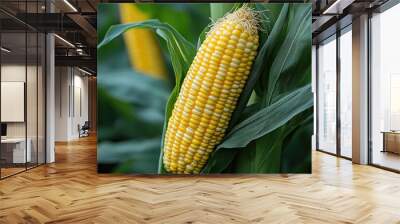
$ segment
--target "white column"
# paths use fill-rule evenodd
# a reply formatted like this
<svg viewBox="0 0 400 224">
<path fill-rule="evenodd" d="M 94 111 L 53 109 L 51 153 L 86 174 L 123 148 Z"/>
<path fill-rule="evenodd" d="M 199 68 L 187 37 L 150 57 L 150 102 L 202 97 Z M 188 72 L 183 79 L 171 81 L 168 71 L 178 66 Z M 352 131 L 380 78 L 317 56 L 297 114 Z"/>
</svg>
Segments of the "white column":
<svg viewBox="0 0 400 224">
<path fill-rule="evenodd" d="M 46 163 L 50 163 L 55 162 L 55 146 L 54 142 L 55 130 L 55 45 L 54 34 L 50 33 L 46 35 Z M 46 1 L 46 12 L 54 12 L 54 6 L 50 1 Z"/>
<path fill-rule="evenodd" d="M 352 159 L 354 163 L 361 164 L 368 164 L 368 15 L 361 15 L 360 17 L 353 19 L 352 30 L 353 31 L 352 38 L 352 48 L 353 52 L 352 59 L 352 68 L 353 72 L 352 87 L 352 93 L 353 97 L 352 102 Z"/>
<path fill-rule="evenodd" d="M 55 129 L 55 55 L 54 51 L 55 51 L 54 34 L 47 34 L 46 39 L 47 50 L 46 54 L 47 60 L 47 68 L 46 75 L 47 73 L 46 82 L 47 87 L 46 98 L 47 102 L 46 115 L 47 115 L 46 120 L 46 141 L 47 145 L 46 152 L 46 163 L 51 163 L 55 161 L 55 147 L 54 143 Z"/>
</svg>

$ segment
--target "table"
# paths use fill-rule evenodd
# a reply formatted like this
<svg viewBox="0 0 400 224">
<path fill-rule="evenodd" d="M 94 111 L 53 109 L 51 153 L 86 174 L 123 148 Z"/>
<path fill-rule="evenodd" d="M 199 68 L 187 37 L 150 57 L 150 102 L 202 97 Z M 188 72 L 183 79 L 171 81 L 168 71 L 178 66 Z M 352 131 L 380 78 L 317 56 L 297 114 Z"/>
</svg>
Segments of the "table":
<svg viewBox="0 0 400 224">
<path fill-rule="evenodd" d="M 6 139 L 1 139 L 2 151 L 2 152 L 9 151 L 7 150 L 12 151 L 12 161 L 9 162 L 16 163 L 22 163 L 31 162 L 31 148 L 32 142 L 30 138 L 27 138 L 26 140 L 28 143 L 25 151 L 25 138 L 4 138 Z M 12 150 L 9 149 L 10 146 L 13 146 Z M 6 147 L 5 151 L 2 147 Z"/>
<path fill-rule="evenodd" d="M 400 154 L 400 131 L 383 131 L 383 151 L 381 152 L 390 152 L 398 154 Z"/>
</svg>

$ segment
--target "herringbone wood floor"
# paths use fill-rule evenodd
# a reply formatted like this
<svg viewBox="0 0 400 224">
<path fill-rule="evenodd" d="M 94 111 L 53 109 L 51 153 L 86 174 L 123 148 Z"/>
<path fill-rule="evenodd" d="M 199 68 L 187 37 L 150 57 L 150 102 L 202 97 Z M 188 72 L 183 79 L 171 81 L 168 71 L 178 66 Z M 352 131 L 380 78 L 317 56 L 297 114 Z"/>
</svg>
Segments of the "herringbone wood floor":
<svg viewBox="0 0 400 224">
<path fill-rule="evenodd" d="M 56 150 L 57 163 L 40 167 L 7 179 L 0 181 L 0 223 L 155 223 L 331 223 L 400 223 L 400 175 L 375 168 L 366 166 L 353 165 L 348 161 L 318 152 L 313 152 L 313 175 L 261 175 L 233 177 L 146 177 L 98 175 L 96 171 L 96 139 L 92 137 L 80 141 L 57 145 Z"/>
</svg>

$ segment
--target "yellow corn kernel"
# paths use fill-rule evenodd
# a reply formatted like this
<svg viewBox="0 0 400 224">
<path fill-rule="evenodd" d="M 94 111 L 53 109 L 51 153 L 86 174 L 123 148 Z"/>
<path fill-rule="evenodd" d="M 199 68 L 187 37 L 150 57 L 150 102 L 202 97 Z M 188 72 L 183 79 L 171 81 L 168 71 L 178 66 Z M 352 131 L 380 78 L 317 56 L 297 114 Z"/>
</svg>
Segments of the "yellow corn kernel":
<svg viewBox="0 0 400 224">
<path fill-rule="evenodd" d="M 208 160 L 210 154 L 221 141 L 224 135 L 233 111 L 244 86 L 241 82 L 247 80 L 254 57 L 257 53 L 258 41 L 257 24 L 254 12 L 244 7 L 220 19 L 210 31 L 198 51 L 187 74 L 169 120 L 164 141 L 164 155 L 163 160 L 165 169 L 170 173 L 187 174 L 199 173 Z"/>
<path fill-rule="evenodd" d="M 167 73 L 164 61 L 159 44 L 152 31 L 145 29 L 132 29 L 124 33 L 124 38 L 127 48 L 130 59 L 131 65 L 135 70 L 154 77 L 163 79 L 167 78 Z M 137 6 L 133 4 L 120 4 L 120 15 L 122 23 L 127 23 L 138 22 L 143 21 L 149 19 L 147 15 L 139 10 Z"/>
</svg>

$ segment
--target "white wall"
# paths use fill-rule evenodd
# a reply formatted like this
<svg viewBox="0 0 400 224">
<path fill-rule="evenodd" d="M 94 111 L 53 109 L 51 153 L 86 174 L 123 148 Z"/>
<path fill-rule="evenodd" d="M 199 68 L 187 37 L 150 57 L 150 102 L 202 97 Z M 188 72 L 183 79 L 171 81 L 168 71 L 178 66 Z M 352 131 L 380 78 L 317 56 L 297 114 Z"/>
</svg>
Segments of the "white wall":
<svg viewBox="0 0 400 224">
<path fill-rule="evenodd" d="M 55 108 L 55 116 L 56 124 L 55 141 L 67 141 L 79 138 L 78 125 L 83 125 L 88 119 L 88 78 L 81 72 L 78 69 L 70 67 L 56 67 L 56 75 Z"/>
<path fill-rule="evenodd" d="M 36 162 L 36 158 L 39 158 L 39 163 L 44 163 L 45 144 L 44 137 L 45 132 L 44 128 L 45 124 L 44 115 L 44 98 L 45 100 L 44 91 L 45 93 L 43 80 L 44 76 L 40 67 L 22 64 L 12 63 L 14 64 L 3 64 L 1 67 L 1 82 L 24 82 L 26 86 L 26 107 L 24 102 L 22 102 L 22 108 L 13 108 L 24 116 L 26 111 L 26 120 L 23 118 L 21 122 L 5 122 L 7 125 L 7 137 L 12 138 L 24 138 L 26 135 L 29 140 L 28 144 L 31 149 L 32 160 L 30 161 Z M 9 110 L 13 110 L 12 108 L 3 106 L 1 108 L 2 112 L 15 113 L 17 111 L 6 111 Z M 2 98 L 8 98 L 7 95 L 2 95 Z M 24 94 L 24 90 L 20 90 L 20 94 Z M 3 89 L 2 92 L 4 94 Z"/>
<path fill-rule="evenodd" d="M 82 76 L 83 74 L 79 72 L 77 76 L 76 71 L 78 70 L 75 70 L 74 81 L 73 86 L 74 84 L 74 93 L 73 91 L 74 97 L 73 95 L 74 101 L 74 108 L 72 109 L 73 113 L 72 126 L 71 135 L 75 137 L 75 139 L 79 135 L 77 126 L 79 125 L 77 124 L 83 125 L 85 121 L 88 121 L 88 80 L 87 76 Z"/>
<path fill-rule="evenodd" d="M 24 65 L 12 64 L 1 65 L 1 81 L 14 81 L 25 82 L 26 68 L 24 63 Z M 7 123 L 7 136 L 10 137 L 24 137 L 25 135 L 25 123 L 23 122 L 14 122 L 10 123 Z M 6 110 L 6 108 L 1 108 L 1 110 Z"/>
<path fill-rule="evenodd" d="M 24 65 L 16 64 L 5 64 L 1 66 L 1 81 L 4 82 L 16 81 L 21 82 L 25 82 L 26 84 L 25 76 L 26 78 L 26 68 L 28 72 L 29 75 L 36 68 L 32 66 L 25 67 L 25 63 Z M 7 136 L 10 137 L 25 137 L 25 126 L 26 126 L 25 122 L 7 122 Z M 30 93 L 30 92 L 27 93 L 28 97 L 36 97 L 36 89 L 35 92 Z M 28 117 L 28 121 L 34 120 L 30 118 L 32 117 Z M 7 110 L 7 108 L 1 108 L 1 110 Z M 33 125 L 29 125 L 30 128 Z M 36 69 L 35 72 L 36 74 Z"/>
<path fill-rule="evenodd" d="M 68 120 L 69 114 L 68 109 L 69 107 L 68 102 L 69 98 L 68 93 L 69 83 L 70 85 L 69 68 L 67 67 L 56 67 L 55 70 L 55 141 L 68 141 Z"/>
</svg>

